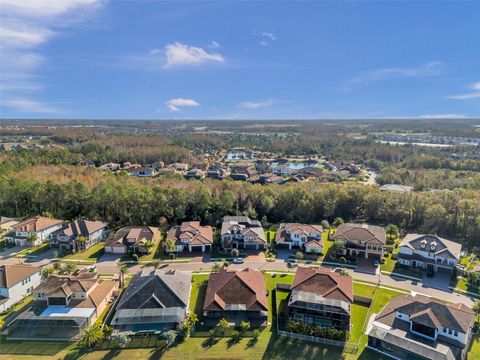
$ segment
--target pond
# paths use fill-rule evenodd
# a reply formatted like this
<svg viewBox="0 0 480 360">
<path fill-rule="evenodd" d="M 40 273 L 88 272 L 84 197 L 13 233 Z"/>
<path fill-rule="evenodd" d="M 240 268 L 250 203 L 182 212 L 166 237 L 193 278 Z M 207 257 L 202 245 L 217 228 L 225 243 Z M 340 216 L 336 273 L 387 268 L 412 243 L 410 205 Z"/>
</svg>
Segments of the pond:
<svg viewBox="0 0 480 360">
<path fill-rule="evenodd" d="M 318 167 L 319 164 L 318 163 L 302 162 L 285 162 L 287 163 L 272 162 L 272 164 L 271 164 L 273 168 L 279 165 L 285 165 L 292 169 L 298 170 L 307 167 Z"/>
</svg>

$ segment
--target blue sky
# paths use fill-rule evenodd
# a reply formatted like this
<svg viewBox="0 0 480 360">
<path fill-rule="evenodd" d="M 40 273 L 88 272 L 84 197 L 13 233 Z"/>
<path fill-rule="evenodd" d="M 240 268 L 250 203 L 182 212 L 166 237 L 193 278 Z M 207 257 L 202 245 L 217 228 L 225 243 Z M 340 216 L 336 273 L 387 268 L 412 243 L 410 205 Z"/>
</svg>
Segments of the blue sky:
<svg viewBox="0 0 480 360">
<path fill-rule="evenodd" d="M 391 118 L 480 117 L 480 2 L 402 2 L 227 1 L 229 2 L 58 0 L 0 0 L 0 117 L 5 118 L 228 119 L 369 118 Z"/>
</svg>

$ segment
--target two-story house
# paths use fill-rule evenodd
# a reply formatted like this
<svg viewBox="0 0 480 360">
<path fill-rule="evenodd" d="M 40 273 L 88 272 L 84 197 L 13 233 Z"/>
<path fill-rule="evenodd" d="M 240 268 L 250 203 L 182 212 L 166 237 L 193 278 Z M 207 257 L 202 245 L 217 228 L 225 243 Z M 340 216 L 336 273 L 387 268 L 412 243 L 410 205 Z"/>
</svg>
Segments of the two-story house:
<svg viewBox="0 0 480 360">
<path fill-rule="evenodd" d="M 128 226 L 122 228 L 116 232 L 114 236 L 105 241 L 105 253 L 114 253 L 125 254 L 130 251 L 141 254 L 149 253 L 152 249 L 145 245 L 150 243 L 152 248 L 160 241 L 161 235 L 158 228 L 146 226 Z"/>
<path fill-rule="evenodd" d="M 291 286 L 291 292 L 288 301 L 288 316 L 290 320 L 303 322 L 321 327 L 333 328 L 344 331 L 349 331 L 350 327 L 350 319 L 351 305 L 353 302 L 353 292 L 352 277 L 345 275 L 341 275 L 333 271 L 318 268 L 298 267 L 294 280 Z"/>
<path fill-rule="evenodd" d="M 209 277 L 203 309 L 204 313 L 204 321 L 207 326 L 215 326 L 223 318 L 233 325 L 239 327 L 242 321 L 249 321 L 252 327 L 258 327 L 265 326 L 268 321 L 268 304 L 265 287 L 265 279 L 262 273 L 257 270 L 247 268 L 242 270 L 233 270 L 223 269 L 218 272 L 212 272 Z"/>
<path fill-rule="evenodd" d="M 462 245 L 458 243 L 442 238 L 436 235 L 426 234 L 422 235 L 416 234 L 407 234 L 399 245 L 398 260 L 399 264 L 411 267 L 424 269 L 431 274 L 438 271 L 450 273 L 459 262 Z"/>
<path fill-rule="evenodd" d="M 87 328 L 94 323 L 106 308 L 118 290 L 119 284 L 117 280 L 100 279 L 96 273 L 92 272 L 81 271 L 74 275 L 67 276 L 51 275 L 40 285 L 33 290 L 35 299 L 31 306 L 14 319 L 8 326 L 8 339 L 69 341 L 76 340 L 83 329 Z"/>
<path fill-rule="evenodd" d="M 243 249 L 264 249 L 266 246 L 266 240 L 264 231 L 261 223 L 257 220 L 252 220 L 246 216 L 226 216 L 223 220 L 221 231 L 221 244 L 224 249 L 230 249 L 234 248 Z"/>
<path fill-rule="evenodd" d="M 343 254 L 356 259 L 362 258 L 378 260 L 382 259 L 384 255 L 384 247 L 386 243 L 386 233 L 383 227 L 365 224 L 345 223 L 337 227 L 336 233 L 331 237 L 335 240 L 340 240 L 344 242 Z"/>
<path fill-rule="evenodd" d="M 196 251 L 210 251 L 213 243 L 213 231 L 211 226 L 201 226 L 199 221 L 191 221 L 187 222 L 183 222 L 180 226 L 176 226 L 170 229 L 167 234 L 167 241 L 172 241 L 175 245 L 174 249 L 169 248 L 166 243 L 165 247 L 166 252 L 182 252 L 188 250 L 189 252 Z"/>
<path fill-rule="evenodd" d="M 443 360 L 464 360 L 472 339 L 472 334 L 475 321 L 475 313 L 463 304 L 451 304 L 417 294 L 415 295 L 407 294 L 394 297 L 374 319 L 367 328 L 368 340 L 368 347 L 381 353 L 396 359 Z"/>
<path fill-rule="evenodd" d="M 32 294 L 34 288 L 40 284 L 41 280 L 41 268 L 39 267 L 22 264 L 15 264 L 11 265 L 0 265 L 0 312 L 6 311 L 12 306 L 22 300 L 24 296 Z"/>
<path fill-rule="evenodd" d="M 92 221 L 79 219 L 61 228 L 53 233 L 50 239 L 50 247 L 59 249 L 63 252 L 74 252 L 86 250 L 103 239 L 107 236 L 107 223 L 99 221 Z"/>
<path fill-rule="evenodd" d="M 48 217 L 36 216 L 38 217 L 30 218 L 12 226 L 12 232 L 4 237 L 7 242 L 13 243 L 17 246 L 36 246 L 44 242 L 48 241 L 52 233 L 59 229 L 64 225 L 62 220 L 47 218 Z"/>
<path fill-rule="evenodd" d="M 275 241 L 277 245 L 284 247 L 288 246 L 290 250 L 294 247 L 301 247 L 299 248 L 316 246 L 320 253 L 323 248 L 322 237 L 323 229 L 321 225 L 313 225 L 294 223 L 287 223 L 285 224 L 281 223 L 276 233 Z M 308 244 L 311 246 L 306 246 Z"/>
<path fill-rule="evenodd" d="M 292 173 L 292 169 L 287 165 L 280 164 L 273 166 L 272 167 L 272 173 L 278 175 L 289 175 Z"/>
</svg>

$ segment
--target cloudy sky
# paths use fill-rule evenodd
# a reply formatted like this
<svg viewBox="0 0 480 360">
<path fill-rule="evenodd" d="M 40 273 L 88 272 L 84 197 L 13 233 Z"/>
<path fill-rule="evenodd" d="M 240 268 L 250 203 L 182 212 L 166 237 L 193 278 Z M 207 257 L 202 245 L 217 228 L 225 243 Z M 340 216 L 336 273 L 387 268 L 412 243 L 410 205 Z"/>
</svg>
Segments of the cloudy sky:
<svg viewBox="0 0 480 360">
<path fill-rule="evenodd" d="M 0 0 L 0 118 L 50 118 L 187 119 L 372 118 L 393 118 L 480 117 L 480 2 L 314 2 L 230 1 L 226 2 L 65 0 Z"/>
</svg>

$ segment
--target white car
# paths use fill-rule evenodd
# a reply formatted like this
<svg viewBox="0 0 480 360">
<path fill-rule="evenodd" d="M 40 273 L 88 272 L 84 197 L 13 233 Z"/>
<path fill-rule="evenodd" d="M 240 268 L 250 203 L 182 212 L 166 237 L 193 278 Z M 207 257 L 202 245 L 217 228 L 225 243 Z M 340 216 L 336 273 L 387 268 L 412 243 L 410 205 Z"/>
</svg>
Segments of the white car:
<svg viewBox="0 0 480 360">
<path fill-rule="evenodd" d="M 242 264 L 244 263 L 244 259 L 242 258 L 235 258 L 234 260 L 233 258 L 233 263 L 236 264 Z"/>
</svg>

